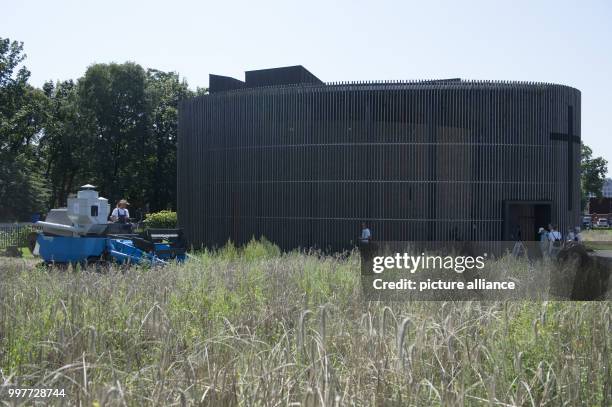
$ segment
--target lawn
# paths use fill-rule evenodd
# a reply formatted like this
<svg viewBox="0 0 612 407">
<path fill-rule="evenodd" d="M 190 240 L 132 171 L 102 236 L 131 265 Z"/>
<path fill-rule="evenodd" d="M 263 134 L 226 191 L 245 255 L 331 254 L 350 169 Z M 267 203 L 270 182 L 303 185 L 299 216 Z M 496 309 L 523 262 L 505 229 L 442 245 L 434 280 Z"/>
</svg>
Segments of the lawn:
<svg viewBox="0 0 612 407">
<path fill-rule="evenodd" d="M 595 250 L 612 250 L 612 229 L 607 229 L 603 230 L 599 229 L 593 229 L 582 232 L 584 240 L 585 247 Z"/>
<path fill-rule="evenodd" d="M 612 229 L 592 229 L 581 232 L 584 240 L 587 241 L 612 241 Z"/>
<path fill-rule="evenodd" d="M 106 273 L 49 271 L 35 266 L 31 259 L 1 259 L 0 267 L 0 366 L 3 382 L 26 387 L 64 388 L 71 404 L 94 405 L 294 405 L 501 406 L 505 405 L 602 406 L 612 403 L 611 344 L 612 313 L 608 302 L 399 302 L 386 304 L 364 301 L 359 284 L 359 259 L 357 255 L 335 256 L 296 252 L 282 254 L 272 244 L 253 242 L 241 251 L 230 245 L 219 251 L 197 253 L 185 264 L 156 269 L 111 269 Z"/>
</svg>

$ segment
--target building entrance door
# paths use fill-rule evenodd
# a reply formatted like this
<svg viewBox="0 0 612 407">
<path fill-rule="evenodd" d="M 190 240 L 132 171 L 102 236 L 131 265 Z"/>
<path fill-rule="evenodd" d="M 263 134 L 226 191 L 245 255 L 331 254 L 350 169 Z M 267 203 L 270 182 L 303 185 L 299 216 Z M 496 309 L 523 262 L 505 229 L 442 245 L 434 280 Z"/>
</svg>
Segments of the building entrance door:
<svg viewBox="0 0 612 407">
<path fill-rule="evenodd" d="M 504 201 L 504 231 L 503 240 L 510 240 L 533 241 L 538 240 L 537 232 L 540 227 L 546 227 L 551 221 L 551 201 Z"/>
</svg>

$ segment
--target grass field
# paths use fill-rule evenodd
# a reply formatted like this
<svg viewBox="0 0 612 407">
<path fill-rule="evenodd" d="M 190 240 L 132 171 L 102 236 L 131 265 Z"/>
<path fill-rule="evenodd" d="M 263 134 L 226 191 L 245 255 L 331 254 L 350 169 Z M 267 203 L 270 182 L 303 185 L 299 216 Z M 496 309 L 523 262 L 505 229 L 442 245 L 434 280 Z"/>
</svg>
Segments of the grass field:
<svg viewBox="0 0 612 407">
<path fill-rule="evenodd" d="M 33 259 L 0 259 L 0 365 L 2 382 L 27 387 L 64 388 L 70 405 L 212 405 L 316 406 L 320 405 L 475 406 L 606 406 L 612 404 L 611 349 L 612 313 L 608 302 L 417 302 L 384 304 L 364 301 L 359 286 L 359 260 L 357 255 L 332 257 L 309 253 L 282 254 L 271 244 L 253 242 L 242 251 L 230 246 L 214 253 L 204 252 L 193 256 L 187 264 L 158 269 L 132 268 L 128 270 L 111 269 L 106 273 L 49 271 L 34 266 Z"/>
<path fill-rule="evenodd" d="M 591 249 L 596 250 L 612 250 L 612 230 L 591 229 L 587 231 L 582 232 L 583 237 L 585 242 L 585 246 Z"/>
<path fill-rule="evenodd" d="M 590 229 L 592 230 L 583 231 L 582 234 L 585 241 L 612 241 L 612 229 Z"/>
</svg>

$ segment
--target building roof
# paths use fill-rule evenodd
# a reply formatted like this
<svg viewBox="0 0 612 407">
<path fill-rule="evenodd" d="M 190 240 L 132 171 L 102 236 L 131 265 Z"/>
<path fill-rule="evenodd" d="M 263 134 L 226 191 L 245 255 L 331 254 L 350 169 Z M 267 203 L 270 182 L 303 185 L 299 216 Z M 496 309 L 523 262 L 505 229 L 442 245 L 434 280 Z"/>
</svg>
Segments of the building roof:
<svg viewBox="0 0 612 407">
<path fill-rule="evenodd" d="M 494 88 L 513 89 L 538 88 L 543 89 L 553 87 L 560 87 L 574 89 L 569 86 L 551 83 L 524 81 L 488 80 L 468 80 L 460 78 L 434 79 L 410 80 L 406 81 L 402 80 L 339 82 L 326 83 L 313 74 L 301 65 L 245 71 L 245 81 L 230 77 L 212 74 L 209 75 L 209 94 L 221 92 L 268 87 L 288 87 L 297 85 L 326 86 L 340 88 L 363 89 L 369 87 L 378 87 L 383 86 L 385 90 L 412 88 L 450 88 L 454 89 L 461 88 Z"/>
<path fill-rule="evenodd" d="M 321 80 L 301 65 L 255 70 L 246 71 L 244 82 L 231 77 L 209 74 L 209 92 L 213 93 L 244 88 L 254 88 L 270 86 L 305 84 L 324 84 Z"/>
</svg>

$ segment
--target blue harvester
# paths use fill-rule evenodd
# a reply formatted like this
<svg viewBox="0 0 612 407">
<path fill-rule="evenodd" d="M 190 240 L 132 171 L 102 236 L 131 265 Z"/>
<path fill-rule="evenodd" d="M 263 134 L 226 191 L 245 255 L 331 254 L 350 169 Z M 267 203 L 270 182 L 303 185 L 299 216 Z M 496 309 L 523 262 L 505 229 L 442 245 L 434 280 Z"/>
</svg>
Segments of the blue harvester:
<svg viewBox="0 0 612 407">
<path fill-rule="evenodd" d="M 30 247 L 33 253 L 42 257 L 45 263 L 57 265 L 103 263 L 164 265 L 171 261 L 184 261 L 186 252 L 181 229 L 149 229 L 141 234 L 132 234 L 130 225 L 108 222 L 110 207 L 106 198 L 100 197 L 93 185 L 83 185 L 74 198 L 68 198 L 67 208 L 51 209 L 45 220 L 36 223 L 43 230 L 30 236 Z"/>
</svg>

